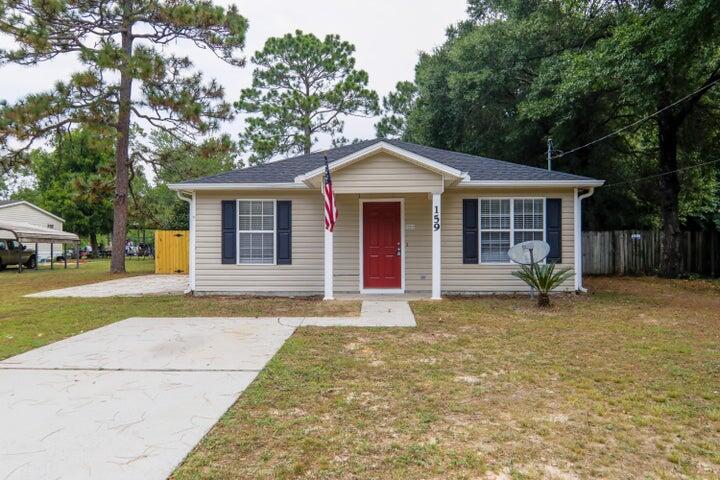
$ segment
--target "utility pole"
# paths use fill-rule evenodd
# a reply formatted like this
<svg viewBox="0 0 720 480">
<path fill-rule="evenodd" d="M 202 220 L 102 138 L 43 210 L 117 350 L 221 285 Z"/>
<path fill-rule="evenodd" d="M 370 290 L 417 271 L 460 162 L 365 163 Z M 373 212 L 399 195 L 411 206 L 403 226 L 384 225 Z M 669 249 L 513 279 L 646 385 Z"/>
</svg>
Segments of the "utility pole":
<svg viewBox="0 0 720 480">
<path fill-rule="evenodd" d="M 552 155 L 553 145 L 552 138 L 548 138 L 547 141 L 547 168 L 550 172 L 552 169 Z"/>
</svg>

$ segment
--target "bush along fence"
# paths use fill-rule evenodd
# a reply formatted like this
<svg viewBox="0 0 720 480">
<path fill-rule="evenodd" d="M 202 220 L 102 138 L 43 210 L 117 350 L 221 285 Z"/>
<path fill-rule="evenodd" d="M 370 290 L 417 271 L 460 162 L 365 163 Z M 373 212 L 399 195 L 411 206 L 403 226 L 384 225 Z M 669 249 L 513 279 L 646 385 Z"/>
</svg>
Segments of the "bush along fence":
<svg viewBox="0 0 720 480">
<path fill-rule="evenodd" d="M 662 262 L 662 231 L 623 230 L 621 231 L 589 231 L 583 233 L 583 273 L 590 275 L 622 275 L 655 274 L 660 270 Z M 720 277 L 720 231 L 704 231 L 690 232 L 682 232 L 680 245 L 681 255 L 681 270 L 684 274 L 714 277 Z"/>
</svg>

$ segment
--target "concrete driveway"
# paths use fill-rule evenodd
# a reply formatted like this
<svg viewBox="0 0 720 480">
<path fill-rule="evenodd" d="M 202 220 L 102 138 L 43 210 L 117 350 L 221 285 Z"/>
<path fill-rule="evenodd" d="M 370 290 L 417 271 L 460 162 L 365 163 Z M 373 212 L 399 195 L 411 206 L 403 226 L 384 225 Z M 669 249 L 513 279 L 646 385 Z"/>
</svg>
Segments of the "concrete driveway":
<svg viewBox="0 0 720 480">
<path fill-rule="evenodd" d="M 251 382 L 298 326 L 414 327 L 415 318 L 407 302 L 363 302 L 360 317 L 200 318 L 131 318 L 0 361 L 0 480 L 87 479 L 118 480 L 161 480 L 166 478 Z"/>
<path fill-rule="evenodd" d="M 26 295 L 26 297 L 37 298 L 88 297 L 86 298 L 96 297 L 131 296 L 181 294 L 187 291 L 189 286 L 188 275 L 152 275 L 130 276 L 129 277 L 90 284 L 47 291 Z"/>
<path fill-rule="evenodd" d="M 141 479 L 145 480 L 164 479 L 231 405 L 294 330 L 294 326 L 281 324 L 277 318 L 132 318 L 13 357 L 0 363 L 0 480 L 31 479 Z"/>
</svg>

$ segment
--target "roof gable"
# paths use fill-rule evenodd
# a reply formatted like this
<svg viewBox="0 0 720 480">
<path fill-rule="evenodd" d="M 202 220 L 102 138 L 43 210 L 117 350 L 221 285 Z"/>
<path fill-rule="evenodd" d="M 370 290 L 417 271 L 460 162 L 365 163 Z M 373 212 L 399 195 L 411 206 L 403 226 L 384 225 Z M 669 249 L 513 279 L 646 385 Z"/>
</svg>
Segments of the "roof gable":
<svg viewBox="0 0 720 480">
<path fill-rule="evenodd" d="M 341 159 L 335 160 L 329 165 L 331 172 L 336 172 L 350 166 L 355 165 L 368 159 L 372 158 L 381 153 L 386 153 L 403 161 L 405 161 L 439 175 L 448 176 L 458 180 L 466 175 L 463 172 L 447 165 L 407 150 L 398 147 L 385 141 L 380 141 L 347 155 Z M 324 164 L 306 173 L 300 175 L 294 178 L 294 182 L 302 182 L 311 184 L 324 174 Z"/>
</svg>

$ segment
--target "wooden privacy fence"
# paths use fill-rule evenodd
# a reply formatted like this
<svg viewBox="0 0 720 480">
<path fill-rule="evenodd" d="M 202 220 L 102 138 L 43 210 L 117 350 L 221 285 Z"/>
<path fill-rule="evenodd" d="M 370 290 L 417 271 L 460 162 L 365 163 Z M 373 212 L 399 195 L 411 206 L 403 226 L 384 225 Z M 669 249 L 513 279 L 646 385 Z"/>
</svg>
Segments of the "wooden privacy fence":
<svg viewBox="0 0 720 480">
<path fill-rule="evenodd" d="M 155 230 L 155 273 L 160 274 L 177 274 L 189 272 L 189 232 L 186 230 Z"/>
<path fill-rule="evenodd" d="M 583 264 L 583 273 L 591 275 L 656 274 L 662 267 L 662 231 L 623 230 L 621 231 L 584 231 L 582 240 Z M 715 231 L 682 232 L 680 244 L 681 258 L 681 269 L 682 273 L 716 277 L 720 276 L 720 232 Z"/>
</svg>

